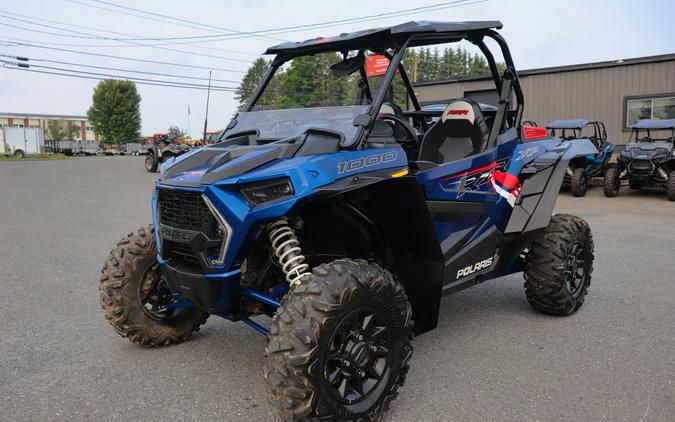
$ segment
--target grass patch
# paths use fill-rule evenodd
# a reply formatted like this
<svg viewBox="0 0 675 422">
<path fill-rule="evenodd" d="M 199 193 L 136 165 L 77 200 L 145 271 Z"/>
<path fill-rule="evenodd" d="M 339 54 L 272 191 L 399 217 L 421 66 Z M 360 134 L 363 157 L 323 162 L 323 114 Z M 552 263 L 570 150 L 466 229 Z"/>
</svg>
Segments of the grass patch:
<svg viewBox="0 0 675 422">
<path fill-rule="evenodd" d="M 23 158 L 16 157 L 13 155 L 8 155 L 0 154 L 0 160 L 24 161 L 29 160 L 42 160 L 61 159 L 65 159 L 70 158 L 64 154 L 40 154 L 30 154 Z"/>
</svg>

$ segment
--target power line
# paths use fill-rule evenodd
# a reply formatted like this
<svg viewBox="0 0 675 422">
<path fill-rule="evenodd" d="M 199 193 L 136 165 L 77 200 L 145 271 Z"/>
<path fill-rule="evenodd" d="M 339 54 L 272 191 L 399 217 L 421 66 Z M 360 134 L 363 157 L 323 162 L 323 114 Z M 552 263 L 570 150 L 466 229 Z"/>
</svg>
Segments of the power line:
<svg viewBox="0 0 675 422">
<path fill-rule="evenodd" d="M 250 63 L 250 61 L 248 60 L 226 57 L 200 53 L 149 44 L 145 44 L 130 40 L 123 40 L 84 32 L 61 28 L 45 24 L 32 22 L 28 20 L 23 19 L 0 14 L 0 17 L 29 24 L 40 27 L 45 27 L 73 34 L 77 34 L 78 35 L 63 34 L 22 27 L 8 23 L 4 23 L 5 26 L 11 27 L 22 30 L 32 32 L 63 37 L 74 38 L 93 39 L 97 39 L 135 44 L 140 46 L 193 55 L 243 63 Z"/>
<path fill-rule="evenodd" d="M 146 16 L 140 16 L 136 14 L 108 8 L 95 5 L 76 0 L 65 0 L 69 2 L 88 7 L 139 18 L 163 23 L 195 29 L 204 29 L 222 34 L 222 31 L 230 31 L 234 33 L 230 35 L 235 35 L 240 32 L 226 28 L 210 25 L 200 22 L 196 22 L 164 15 L 155 14 L 137 9 L 142 13 L 148 14 L 152 16 L 164 16 L 169 21 Z M 256 38 L 261 40 L 276 41 L 274 42 L 287 41 L 282 39 L 262 36 L 251 36 L 251 38 Z M 119 7 L 124 8 L 126 7 L 110 4 L 114 7 Z M 134 10 L 127 7 L 126 10 Z M 183 22 L 189 23 L 189 25 L 182 23 Z"/>
<path fill-rule="evenodd" d="M 94 80 L 105 80 L 113 78 L 120 80 L 131 80 L 138 84 L 143 85 L 177 88 L 193 89 L 200 90 L 206 90 L 209 88 L 205 85 L 191 84 L 186 84 L 169 81 L 161 81 L 153 82 L 153 80 L 135 79 L 122 76 L 106 76 L 101 74 L 101 76 L 88 76 L 62 72 L 73 72 L 72 70 L 64 69 L 61 72 L 45 71 L 22 67 L 12 67 L 13 63 L 0 60 L 3 64 L 2 67 L 11 70 L 17 70 L 36 73 L 53 75 L 76 78 Z M 219 87 L 213 87 L 212 85 L 211 90 L 226 92 L 234 92 L 235 88 Z M 46 68 L 43 66 L 36 66 L 39 67 Z M 87 72 L 78 72 L 81 73 L 89 73 Z"/>
<path fill-rule="evenodd" d="M 253 32 L 246 32 L 207 24 L 200 22 L 191 21 L 186 19 L 173 17 L 157 13 L 134 8 L 102 0 L 89 0 L 97 3 L 132 11 L 148 15 L 154 16 L 186 23 L 194 24 L 200 27 L 205 27 L 222 31 L 223 30 L 235 33 L 235 34 L 252 36 L 256 38 L 260 38 L 275 41 L 288 41 L 282 39 L 270 37 L 262 37 L 258 36 Z"/>
<path fill-rule="evenodd" d="M 16 46 L 16 45 L 42 49 L 53 51 L 58 51 L 84 55 L 110 58 L 122 60 L 155 64 L 168 65 L 172 66 L 199 69 L 219 71 L 231 73 L 235 73 L 244 74 L 244 71 L 223 68 L 202 66 L 168 62 L 146 59 L 131 58 L 127 57 L 107 54 L 80 51 L 54 47 L 48 47 L 27 42 L 19 41 L 12 41 L 5 42 L 7 46 Z"/>
<path fill-rule="evenodd" d="M 106 30 L 80 25 L 70 23 L 66 23 L 48 19 L 35 17 L 4 10 L 0 10 L 0 13 L 15 16 L 51 23 L 89 30 L 110 34 L 121 35 L 128 37 L 138 37 L 137 35 L 121 32 Z M 259 54 L 256 54 L 243 51 L 233 50 L 214 47 L 193 45 L 192 48 L 197 48 L 210 50 L 255 57 L 259 57 Z M 73 46 L 102 47 L 127 47 L 125 46 L 104 46 L 97 44 L 80 45 L 66 44 Z M 186 44 L 181 42 L 169 42 L 165 43 L 152 44 L 155 45 L 161 45 Z"/>
<path fill-rule="evenodd" d="M 31 64 L 27 65 L 23 63 L 11 62 L 4 60 L 0 60 L 0 63 L 2 63 L 15 66 L 19 68 L 27 68 L 23 66 L 27 66 L 33 68 L 46 69 L 56 71 L 68 72 L 72 73 L 98 76 L 106 78 L 114 78 L 142 82 L 164 83 L 178 86 L 206 87 L 206 85 L 181 82 L 142 78 L 132 77 L 125 75 L 108 74 L 104 73 L 83 71 L 71 69 L 49 66 Z M 215 88 L 234 91 L 237 88 L 221 86 L 215 86 Z M 4 66 L 2 66 L 8 68 L 10 67 Z"/>
<path fill-rule="evenodd" d="M 270 34 L 278 34 L 304 31 L 312 29 L 325 28 L 347 24 L 386 19 L 431 11 L 441 10 L 486 2 L 491 0 L 454 0 L 446 2 L 395 11 L 342 19 L 309 24 L 291 26 L 244 32 L 242 34 L 248 36 Z M 152 40 L 156 41 L 163 40 L 200 40 L 193 43 L 229 40 L 241 38 L 232 34 L 221 34 L 212 35 L 192 36 L 174 37 L 152 38 L 138 39 L 141 40 Z M 101 0 L 89 0 L 94 2 L 106 4 L 116 7 L 132 10 L 153 15 L 167 16 L 119 5 Z M 66 0 L 68 1 L 88 6 L 96 7 L 76 0 Z M 179 18 L 166 17 L 182 21 L 186 21 Z M 142 16 L 132 15 L 138 17 Z"/>
<path fill-rule="evenodd" d="M 191 76 L 187 76 L 170 74 L 153 72 L 132 70 L 117 68 L 102 66 L 91 65 L 69 62 L 36 58 L 31 58 L 2 54 L 0 56 L 1 57 L 11 58 L 23 62 L 42 62 L 58 64 L 88 68 L 112 71 L 119 71 L 129 73 L 135 73 L 149 75 L 177 78 L 208 81 L 208 78 Z M 218 79 L 211 79 L 212 81 L 238 84 L 241 81 Z"/>
</svg>

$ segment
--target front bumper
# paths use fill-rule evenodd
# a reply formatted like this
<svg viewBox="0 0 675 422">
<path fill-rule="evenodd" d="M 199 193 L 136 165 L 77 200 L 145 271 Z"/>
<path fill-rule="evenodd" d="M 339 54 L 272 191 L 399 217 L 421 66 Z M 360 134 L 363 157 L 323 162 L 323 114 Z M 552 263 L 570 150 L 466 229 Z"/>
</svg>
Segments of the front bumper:
<svg viewBox="0 0 675 422">
<path fill-rule="evenodd" d="M 178 264 L 172 265 L 158 256 L 159 265 L 171 291 L 178 294 L 184 299 L 205 310 L 210 313 L 224 316 L 230 313 L 237 305 L 239 298 L 239 283 L 241 275 L 240 269 L 221 274 L 207 274 L 196 272 L 194 267 Z"/>
</svg>

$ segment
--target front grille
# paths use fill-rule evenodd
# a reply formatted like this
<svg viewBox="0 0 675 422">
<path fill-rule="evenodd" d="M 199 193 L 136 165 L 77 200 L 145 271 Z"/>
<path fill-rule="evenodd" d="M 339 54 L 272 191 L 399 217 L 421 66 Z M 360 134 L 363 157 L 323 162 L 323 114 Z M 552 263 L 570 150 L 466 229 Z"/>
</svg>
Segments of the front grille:
<svg viewBox="0 0 675 422">
<path fill-rule="evenodd" d="M 202 197 L 200 193 L 184 191 L 158 190 L 158 200 L 159 222 L 164 225 L 175 228 L 187 230 L 199 231 L 208 235 L 211 231 L 213 217 Z"/>
<path fill-rule="evenodd" d="M 223 231 L 217 229 L 218 224 L 203 198 L 202 194 L 188 191 L 178 191 L 159 189 L 157 193 L 157 203 L 159 224 L 173 228 L 201 232 L 207 239 L 218 240 L 218 246 L 210 246 L 204 245 L 204 250 L 196 251 L 190 244 L 164 239 L 162 243 L 162 257 L 176 263 L 181 263 L 199 267 L 201 260 L 199 256 L 201 252 L 209 261 L 219 256 L 224 236 Z"/>
<path fill-rule="evenodd" d="M 195 267 L 199 267 L 199 260 L 194 254 L 191 248 L 188 244 L 183 244 L 174 242 L 170 242 L 170 248 L 169 257 L 174 261 L 185 263 Z"/>
<path fill-rule="evenodd" d="M 653 166 L 650 160 L 633 160 L 631 164 L 631 169 L 637 171 L 651 171 L 653 167 Z"/>
</svg>

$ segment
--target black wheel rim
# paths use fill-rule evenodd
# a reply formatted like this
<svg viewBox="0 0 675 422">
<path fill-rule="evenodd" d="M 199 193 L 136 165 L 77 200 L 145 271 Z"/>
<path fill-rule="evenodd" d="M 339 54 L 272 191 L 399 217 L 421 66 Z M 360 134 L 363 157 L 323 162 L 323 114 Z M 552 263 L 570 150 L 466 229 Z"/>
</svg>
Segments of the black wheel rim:
<svg viewBox="0 0 675 422">
<path fill-rule="evenodd" d="M 326 387 L 333 399 L 342 404 L 353 405 L 368 399 L 377 399 L 377 394 L 373 394 L 381 383 L 387 381 L 391 365 L 392 355 L 391 335 L 390 324 L 381 312 L 369 307 L 363 307 L 353 311 L 343 318 L 334 332 L 330 340 L 324 364 L 324 379 Z"/>
<path fill-rule="evenodd" d="M 588 262 L 585 251 L 585 247 L 581 241 L 576 241 L 572 246 L 565 263 L 565 268 L 564 272 L 567 288 L 570 294 L 574 297 L 578 297 L 581 293 L 586 283 L 588 272 Z"/>
<path fill-rule="evenodd" d="M 169 288 L 164 277 L 161 273 L 157 264 L 155 262 L 144 274 L 139 287 L 138 298 L 142 308 L 146 315 L 158 321 L 171 321 L 177 319 L 187 311 L 187 308 L 176 306 L 177 302 L 174 297 Z"/>
</svg>

